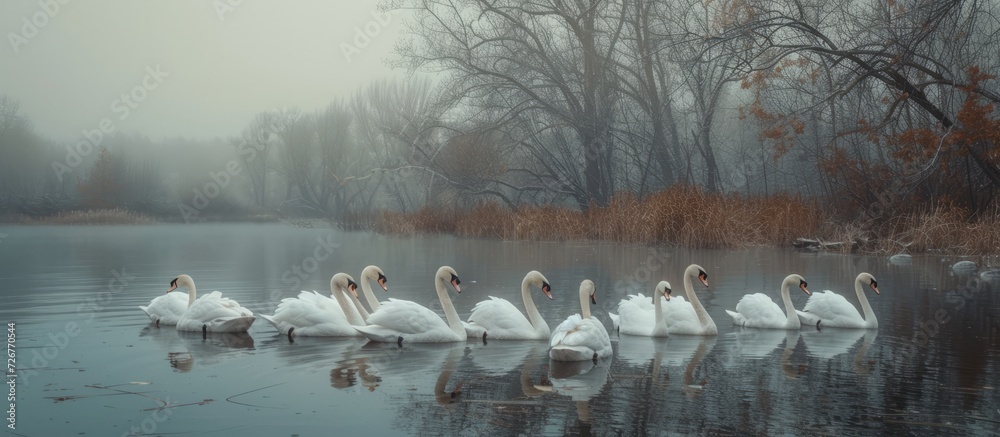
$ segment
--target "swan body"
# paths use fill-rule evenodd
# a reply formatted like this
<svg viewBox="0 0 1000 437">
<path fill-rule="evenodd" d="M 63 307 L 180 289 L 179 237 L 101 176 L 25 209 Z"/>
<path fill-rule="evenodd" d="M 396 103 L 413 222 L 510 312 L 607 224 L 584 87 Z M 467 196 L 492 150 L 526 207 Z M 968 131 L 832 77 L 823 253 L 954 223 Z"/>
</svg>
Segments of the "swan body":
<svg viewBox="0 0 1000 437">
<path fill-rule="evenodd" d="M 423 343 L 464 341 L 467 337 L 465 329 L 449 296 L 444 284 L 449 283 L 460 293 L 460 281 L 455 270 L 450 267 L 444 266 L 437 271 L 435 278 L 435 287 L 445 314 L 446 321 L 430 309 L 411 301 L 390 298 L 387 302 L 381 303 L 380 308 L 369 316 L 369 326 L 358 326 L 354 328 L 371 341 L 380 342 L 410 342 Z"/>
<path fill-rule="evenodd" d="M 585 279 L 580 285 L 580 294 L 581 314 L 574 314 L 558 325 L 551 337 L 549 355 L 552 360 L 559 361 L 576 361 L 595 360 L 613 355 L 609 336 L 605 327 L 601 322 L 591 317 L 589 304 L 596 304 L 596 292 L 594 282 Z"/>
<path fill-rule="evenodd" d="M 662 309 L 667 330 L 670 335 L 699 335 L 706 336 L 718 334 L 718 329 L 716 324 L 702 304 L 693 288 L 692 278 L 697 278 L 704 286 L 708 287 L 707 274 L 703 268 L 696 264 L 691 264 L 686 269 L 683 276 L 683 284 L 687 300 L 679 296 L 672 297 L 668 302 L 663 303 Z"/>
<path fill-rule="evenodd" d="M 324 296 L 314 291 L 302 291 L 297 298 L 286 298 L 281 301 L 273 315 L 260 315 L 282 334 L 293 336 L 359 336 L 358 332 L 354 329 L 354 325 L 364 325 L 364 320 L 355 312 L 348 311 L 354 305 L 347 297 L 348 292 L 356 294 L 357 285 L 347 273 L 338 273 L 330 279 L 331 297 Z"/>
<path fill-rule="evenodd" d="M 181 286 L 188 287 L 188 307 L 177 323 L 176 328 L 179 331 L 224 332 L 246 332 L 256 319 L 251 311 L 234 300 L 223 297 L 218 290 L 198 298 L 195 283 L 190 276 L 183 274 L 171 281 L 169 292 Z"/>
<path fill-rule="evenodd" d="M 465 327 L 468 336 L 479 338 L 485 334 L 491 339 L 508 339 L 512 340 L 539 339 L 548 339 L 550 335 L 550 328 L 539 313 L 529 292 L 532 286 L 539 287 L 548 298 L 552 300 L 551 287 L 546 279 L 539 271 L 531 271 L 523 278 L 521 286 L 521 294 L 527 316 L 521 313 L 512 303 L 505 299 L 491 296 L 486 300 L 477 303 L 472 312 Z"/>
<path fill-rule="evenodd" d="M 172 326 L 177 324 L 183 314 L 187 310 L 189 298 L 187 294 L 180 292 L 169 292 L 153 299 L 148 306 L 140 306 L 139 308 L 144 311 L 153 323 L 157 326 L 164 325 L 168 325 Z"/>
<path fill-rule="evenodd" d="M 670 284 L 662 280 L 656 287 L 651 299 L 641 294 L 631 295 L 621 301 L 618 306 L 619 324 L 619 332 L 623 334 L 656 337 L 667 337 L 667 328 L 661 308 L 661 295 L 669 302 L 671 290 Z"/>
<path fill-rule="evenodd" d="M 795 274 L 791 274 L 784 279 L 781 286 L 781 296 L 786 312 L 782 312 L 781 308 L 768 296 L 762 293 L 746 294 L 738 303 L 735 311 L 726 310 L 736 325 L 751 328 L 784 329 L 800 329 L 801 324 L 789 294 L 789 287 L 795 283 L 807 296 L 811 294 L 807 288 L 807 284 L 802 276 Z"/>
<path fill-rule="evenodd" d="M 871 274 L 863 272 L 856 277 L 855 284 L 855 291 L 864 314 L 863 316 L 844 296 L 827 290 L 813 294 L 808 300 L 803 311 L 796 311 L 802 324 L 816 326 L 822 328 L 828 327 L 866 329 L 878 329 L 878 321 L 864 292 L 862 284 L 868 285 L 876 294 L 880 294 L 877 286 L 877 282 Z"/>
</svg>

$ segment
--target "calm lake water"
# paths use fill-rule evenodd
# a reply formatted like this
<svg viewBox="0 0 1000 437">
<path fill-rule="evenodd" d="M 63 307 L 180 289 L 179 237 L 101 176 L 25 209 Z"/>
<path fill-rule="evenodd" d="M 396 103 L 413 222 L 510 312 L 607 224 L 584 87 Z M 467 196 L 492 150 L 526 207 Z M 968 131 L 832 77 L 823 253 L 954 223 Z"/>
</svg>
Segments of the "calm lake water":
<svg viewBox="0 0 1000 437">
<path fill-rule="evenodd" d="M 758 435 L 999 434 L 1000 426 L 1000 284 L 950 271 L 956 259 L 919 255 L 904 265 L 890 264 L 887 258 L 804 253 L 771 249 L 708 251 L 584 242 L 504 242 L 441 237 L 403 238 L 274 224 L 211 224 L 112 227 L 0 227 L 0 322 L 16 324 L 16 434 L 34 436 L 73 435 L 349 435 L 437 434 L 542 435 L 586 434 L 603 435 Z M 552 284 L 555 301 L 535 301 L 551 327 L 578 310 L 579 281 L 589 277 L 598 285 L 597 316 L 611 328 L 607 314 L 626 293 L 649 292 L 657 281 L 666 279 L 682 294 L 681 272 L 693 261 L 708 270 L 710 287 L 700 295 L 721 333 L 709 338 L 674 336 L 663 340 L 612 335 L 616 354 L 610 360 L 573 367 L 549 364 L 546 342 L 497 341 L 439 345 L 381 345 L 357 339 L 297 338 L 292 344 L 260 318 L 247 335 L 189 334 L 152 327 L 139 307 L 164 292 L 177 274 L 190 273 L 202 293 L 217 289 L 257 313 L 271 314 L 281 297 L 293 297 L 301 289 L 329 292 L 329 277 L 342 270 L 358 278 L 364 265 L 377 264 L 387 273 L 390 296 L 433 304 L 433 273 L 443 264 L 457 269 L 464 291 L 453 299 L 463 319 L 487 295 L 505 296 L 520 308 L 519 283 L 528 270 L 539 269 Z M 779 282 L 789 273 L 803 274 L 813 292 L 829 288 L 853 298 L 853 279 L 863 270 L 876 276 L 882 295 L 870 297 L 881 327 L 876 331 L 805 328 L 794 332 L 737 329 L 726 314 L 745 293 L 763 291 L 777 299 Z M 310 258 L 329 249 L 334 251 L 315 268 Z M 291 282 L 294 266 L 304 270 L 300 286 Z M 793 292 L 796 308 L 805 305 L 806 295 Z M 1000 268 L 998 258 L 976 260 Z"/>
</svg>

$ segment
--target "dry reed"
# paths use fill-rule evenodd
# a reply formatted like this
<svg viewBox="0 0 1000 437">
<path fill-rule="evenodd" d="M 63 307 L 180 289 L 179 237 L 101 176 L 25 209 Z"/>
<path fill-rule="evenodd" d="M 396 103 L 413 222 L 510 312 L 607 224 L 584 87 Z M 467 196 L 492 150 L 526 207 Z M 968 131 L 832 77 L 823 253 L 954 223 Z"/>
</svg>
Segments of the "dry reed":
<svg viewBox="0 0 1000 437">
<path fill-rule="evenodd" d="M 933 252 L 973 255 L 1000 253 L 1000 207 L 974 220 L 967 220 L 965 210 L 937 208 L 928 212 L 897 217 L 873 229 L 870 223 L 836 223 L 828 221 L 817 203 L 789 195 L 781 194 L 763 198 L 753 198 L 705 192 L 696 187 L 676 186 L 640 199 L 629 193 L 616 194 L 607 207 L 591 206 L 587 212 L 556 206 L 533 206 L 510 209 L 493 202 L 482 202 L 467 212 L 443 211 L 425 208 L 412 213 L 382 212 L 376 220 L 375 229 L 382 233 L 400 235 L 420 233 L 452 233 L 459 236 L 511 240 L 600 240 L 639 244 L 660 244 L 696 248 L 730 249 L 757 246 L 786 247 L 801 237 L 845 244 L 829 247 L 845 252 L 854 251 L 888 253 L 907 251 L 912 253 Z"/>
<path fill-rule="evenodd" d="M 96 209 L 61 212 L 55 215 L 51 216 L 29 219 L 22 223 L 29 224 L 76 225 L 107 225 L 130 224 L 152 224 L 156 221 L 149 216 L 131 211 L 124 208 L 114 208 L 112 209 Z"/>
<path fill-rule="evenodd" d="M 668 244 L 702 248 L 727 248 L 766 245 L 786 246 L 796 237 L 815 233 L 822 218 L 815 207 L 791 196 L 779 196 L 761 199 L 705 193 L 694 187 L 674 187 L 640 200 L 630 193 L 616 194 L 607 207 L 592 206 L 586 213 L 563 207 L 545 206 L 522 207 L 512 210 L 493 202 L 480 203 L 467 213 L 439 212 L 426 208 L 411 214 L 383 212 L 376 224 L 376 230 L 383 233 L 401 235 L 416 233 L 450 232 L 460 236 L 517 240 L 576 240 L 587 239 L 646 244 Z"/>
</svg>

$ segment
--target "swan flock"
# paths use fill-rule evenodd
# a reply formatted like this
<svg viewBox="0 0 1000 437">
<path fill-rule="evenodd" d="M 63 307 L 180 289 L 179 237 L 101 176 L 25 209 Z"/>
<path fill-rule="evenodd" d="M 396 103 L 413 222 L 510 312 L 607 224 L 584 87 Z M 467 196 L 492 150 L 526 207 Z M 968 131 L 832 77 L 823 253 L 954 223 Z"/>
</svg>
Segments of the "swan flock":
<svg viewBox="0 0 1000 437">
<path fill-rule="evenodd" d="M 520 283 L 521 307 L 500 296 L 492 296 L 475 304 L 466 321 L 462 320 L 452 299 L 452 290 L 456 296 L 462 292 L 458 271 L 443 265 L 434 274 L 433 283 L 436 296 L 430 308 L 415 302 L 391 297 L 380 302 L 371 285 L 372 281 L 386 293 L 388 280 L 381 268 L 371 265 L 362 270 L 359 282 L 347 273 L 337 273 L 330 279 L 330 295 L 302 290 L 298 296 L 282 299 L 272 315 L 258 315 L 291 341 L 296 336 L 353 337 L 388 343 L 435 343 L 480 340 L 545 340 L 549 342 L 549 357 L 555 361 L 596 361 L 613 355 L 610 335 L 603 322 L 590 309 L 598 301 L 598 286 L 587 278 L 579 284 L 580 311 L 550 329 L 534 300 L 536 290 L 549 301 L 554 299 L 553 288 L 543 274 L 535 270 L 528 272 Z M 756 329 L 799 330 L 802 326 L 868 329 L 877 329 L 878 321 L 864 290 L 866 286 L 879 295 L 878 283 L 871 273 L 862 272 L 854 279 L 855 291 L 861 312 L 843 295 L 827 290 L 813 294 L 808 290 L 805 278 L 797 274 L 788 275 L 779 286 L 780 306 L 766 293 L 745 294 L 728 314 L 736 327 Z M 649 296 L 640 293 L 627 296 L 617 304 L 617 314 L 608 312 L 613 330 L 618 335 L 661 337 L 673 335 L 716 336 L 718 328 L 694 288 L 694 278 L 707 289 L 709 275 L 700 265 L 690 264 L 682 275 L 683 295 L 674 295 L 669 281 L 659 281 Z M 247 332 L 258 317 L 251 311 L 217 290 L 199 297 L 193 278 L 182 273 L 172 280 L 166 293 L 155 297 L 148 306 L 140 306 L 155 327 L 175 326 L 178 331 L 225 332 Z M 810 297 L 802 310 L 796 310 L 789 296 L 794 286 Z M 361 301 L 358 291 L 359 285 L 365 302 Z"/>
</svg>

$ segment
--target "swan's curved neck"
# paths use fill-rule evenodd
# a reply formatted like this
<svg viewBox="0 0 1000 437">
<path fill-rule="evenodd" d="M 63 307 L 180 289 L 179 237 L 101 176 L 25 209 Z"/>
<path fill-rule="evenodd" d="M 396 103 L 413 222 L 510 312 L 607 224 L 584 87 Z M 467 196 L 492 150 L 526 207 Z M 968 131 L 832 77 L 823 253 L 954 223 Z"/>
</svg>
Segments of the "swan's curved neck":
<svg viewBox="0 0 1000 437">
<path fill-rule="evenodd" d="M 661 294 L 658 289 L 653 291 L 654 313 L 654 329 L 663 326 L 665 329 L 665 321 L 661 309 Z"/>
<path fill-rule="evenodd" d="M 868 328 L 873 328 L 877 327 L 877 319 L 863 289 L 862 279 L 859 275 L 855 282 L 855 290 L 864 314 L 864 319 Z"/>
<path fill-rule="evenodd" d="M 435 287 L 445 315 L 445 317 L 450 329 L 457 335 L 464 338 L 467 335 L 463 324 L 462 324 L 460 319 L 444 284 L 445 280 L 441 278 L 436 278 L 435 283 Z"/>
<path fill-rule="evenodd" d="M 360 316 L 364 322 L 362 325 L 367 324 L 367 320 L 370 315 L 358 298 L 353 295 L 355 294 L 347 293 L 346 294 L 351 301 L 354 306 L 357 310 Z"/>
<path fill-rule="evenodd" d="M 187 284 L 188 292 L 188 308 L 196 301 L 197 297 L 197 293 L 195 284 L 192 280 Z"/>
<path fill-rule="evenodd" d="M 581 289 L 580 294 L 581 316 L 583 319 L 587 319 L 591 317 L 590 302 L 590 298 L 589 291 L 585 289 Z"/>
<path fill-rule="evenodd" d="M 356 326 L 363 326 L 367 324 L 362 318 L 361 320 L 359 313 L 350 310 L 353 304 L 348 296 L 348 291 L 344 289 L 338 284 L 334 282 L 331 282 L 331 290 L 332 296 L 336 299 L 345 315 L 349 324 Z"/>
<path fill-rule="evenodd" d="M 361 282 L 361 284 L 364 296 L 370 307 L 372 312 L 377 311 L 380 307 L 380 305 L 370 286 L 370 281 L 367 277 L 363 275 Z"/>
<path fill-rule="evenodd" d="M 797 329 L 801 327 L 800 322 L 789 293 L 789 281 L 783 281 L 781 288 L 781 297 L 784 305 L 787 318 L 787 322 L 786 326 L 790 329 Z"/>
<path fill-rule="evenodd" d="M 686 295 L 688 300 L 692 305 L 699 320 L 699 323 L 703 330 L 710 331 L 715 330 L 716 326 L 699 299 L 693 288 L 692 277 L 697 275 L 697 272 L 693 272 L 689 270 L 685 272 L 683 281 Z"/>
<path fill-rule="evenodd" d="M 537 331 L 542 329 L 543 327 L 547 329 L 547 324 L 541 316 L 536 307 L 530 294 L 529 278 L 526 277 L 522 282 L 521 289 L 522 299 L 524 304 L 527 317 L 531 325 Z"/>
</svg>

